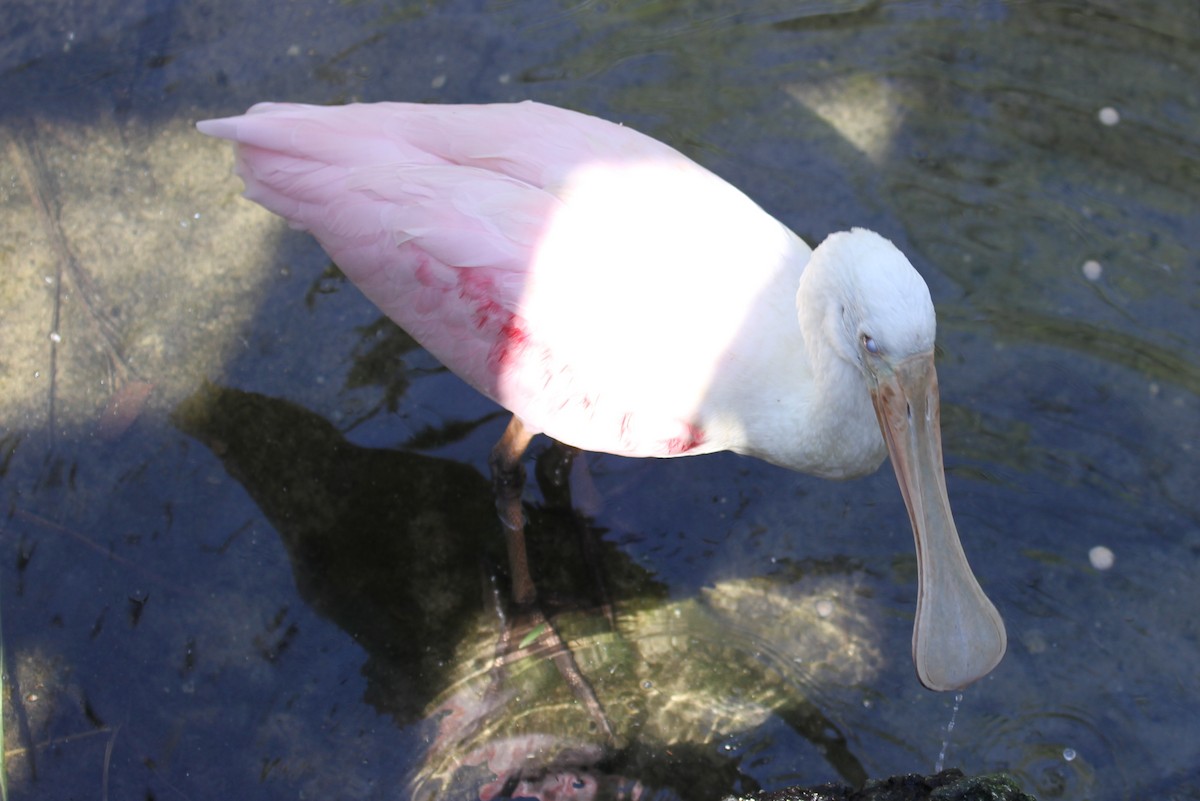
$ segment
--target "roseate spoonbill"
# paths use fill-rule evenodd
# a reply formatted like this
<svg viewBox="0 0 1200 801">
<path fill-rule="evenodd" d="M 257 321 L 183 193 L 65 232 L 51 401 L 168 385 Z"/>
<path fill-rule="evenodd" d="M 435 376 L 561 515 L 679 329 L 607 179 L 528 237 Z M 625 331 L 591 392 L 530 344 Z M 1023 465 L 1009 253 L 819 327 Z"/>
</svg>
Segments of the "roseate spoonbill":
<svg viewBox="0 0 1200 801">
<path fill-rule="evenodd" d="M 920 682 L 935 690 L 958 689 L 991 672 L 1007 649 L 1003 622 L 975 579 L 962 550 L 945 489 L 934 356 L 935 316 L 927 285 L 892 242 L 863 228 L 831 235 L 814 250 L 738 190 L 665 144 L 623 126 L 555 107 L 528 102 L 490 105 L 365 104 L 331 107 L 262 103 L 242 116 L 199 122 L 200 132 L 234 141 L 246 196 L 312 234 L 366 296 L 455 373 L 515 415 L 491 458 L 509 541 L 516 600 L 533 599 L 523 548 L 520 457 L 538 431 L 576 448 L 630 456 L 670 457 L 730 450 L 799 471 L 839 480 L 872 472 L 889 453 L 915 533 L 919 582 L 912 647 Z"/>
</svg>

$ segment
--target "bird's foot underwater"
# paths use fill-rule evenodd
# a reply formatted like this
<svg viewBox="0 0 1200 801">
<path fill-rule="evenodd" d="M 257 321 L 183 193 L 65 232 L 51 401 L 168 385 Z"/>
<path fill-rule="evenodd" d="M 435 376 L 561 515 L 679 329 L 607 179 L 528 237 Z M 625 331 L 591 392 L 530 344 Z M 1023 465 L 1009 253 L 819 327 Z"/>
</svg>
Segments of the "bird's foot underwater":
<svg viewBox="0 0 1200 801">
<path fill-rule="evenodd" d="M 575 699 L 585 710 L 609 745 L 616 745 L 617 737 L 600 701 L 587 678 L 580 669 L 573 653 L 550 617 L 544 614 L 536 601 L 518 606 L 510 617 L 503 614 L 497 597 L 497 615 L 501 624 L 493 664 L 493 681 L 499 683 L 507 677 L 509 666 L 517 664 L 526 659 L 550 659 Z"/>
</svg>

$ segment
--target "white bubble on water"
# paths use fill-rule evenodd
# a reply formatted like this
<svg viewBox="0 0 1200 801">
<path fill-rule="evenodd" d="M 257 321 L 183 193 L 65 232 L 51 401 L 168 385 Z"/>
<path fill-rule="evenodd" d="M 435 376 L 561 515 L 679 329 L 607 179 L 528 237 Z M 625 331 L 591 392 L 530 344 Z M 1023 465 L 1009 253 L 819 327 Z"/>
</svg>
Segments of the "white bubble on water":
<svg viewBox="0 0 1200 801">
<path fill-rule="evenodd" d="M 1094 568 L 1098 570 L 1107 570 L 1113 567 L 1115 560 L 1115 556 L 1112 550 L 1107 547 L 1101 545 L 1097 545 L 1090 549 L 1088 553 L 1089 561 Z"/>
</svg>

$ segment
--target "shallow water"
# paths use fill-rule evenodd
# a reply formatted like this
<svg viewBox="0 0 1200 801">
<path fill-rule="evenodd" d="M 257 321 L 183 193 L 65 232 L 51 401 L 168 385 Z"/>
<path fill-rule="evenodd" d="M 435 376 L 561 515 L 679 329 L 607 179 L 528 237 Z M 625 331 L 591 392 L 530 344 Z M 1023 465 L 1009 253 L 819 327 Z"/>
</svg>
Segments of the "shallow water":
<svg viewBox="0 0 1200 801">
<path fill-rule="evenodd" d="M 531 490 L 543 581 L 561 603 L 560 627 L 614 726 L 615 748 L 539 647 L 546 630 L 505 613 L 492 580 L 503 554 L 481 470 L 505 418 L 392 327 L 334 272 L 317 245 L 239 197 L 228 148 L 194 133 L 195 119 L 238 112 L 258 100 L 487 102 L 533 98 L 616 119 L 670 143 L 739 186 L 810 242 L 855 224 L 892 237 L 928 280 L 937 307 L 947 482 L 967 554 L 1009 627 L 1009 654 L 995 673 L 964 693 L 945 759 L 971 773 L 1008 769 L 1039 798 L 1191 797 L 1200 794 L 1200 595 L 1194 588 L 1200 560 L 1200 365 L 1193 350 L 1200 293 L 1196 192 L 1200 175 L 1200 11 L 1191 3 L 762 3 L 738 12 L 723 3 L 187 3 L 147 0 L 133 4 L 12 2 L 0 9 L 0 227 L 0 589 L 6 682 L 5 749 L 13 798 L 400 798 L 447 786 L 470 797 L 482 783 L 446 771 L 482 743 L 495 764 L 524 748 L 559 757 L 564 792 L 627 792 L 639 779 L 649 796 L 700 799 L 735 790 L 931 771 L 942 750 L 955 698 L 920 689 L 908 658 L 916 567 L 906 515 L 890 471 L 835 485 L 729 455 L 659 462 L 587 456 L 589 521 L 545 510 Z M 488 665 L 505 630 L 536 653 L 499 671 Z M 616 611 L 610 624 L 580 554 L 594 548 Z M 1093 546 L 1112 549 L 1111 569 L 1090 566 Z"/>
</svg>

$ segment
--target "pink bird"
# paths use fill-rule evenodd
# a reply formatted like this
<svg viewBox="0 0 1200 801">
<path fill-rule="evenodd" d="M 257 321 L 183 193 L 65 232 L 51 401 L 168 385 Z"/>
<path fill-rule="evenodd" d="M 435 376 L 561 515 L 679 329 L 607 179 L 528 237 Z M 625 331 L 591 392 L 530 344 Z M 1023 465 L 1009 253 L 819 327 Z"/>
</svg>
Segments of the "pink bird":
<svg viewBox="0 0 1200 801">
<path fill-rule="evenodd" d="M 242 116 L 199 122 L 200 132 L 237 142 L 237 167 L 248 197 L 313 235 L 361 292 L 454 372 L 515 416 L 493 453 L 518 602 L 532 601 L 534 590 L 524 559 L 520 459 L 531 438 L 540 432 L 575 448 L 636 457 L 671 457 L 729 450 L 817 476 L 840 479 L 872 473 L 889 453 L 914 530 L 920 571 L 912 653 L 919 680 L 933 690 L 956 690 L 991 672 L 1007 649 L 1004 624 L 967 564 L 951 514 L 943 474 L 934 351 L 935 313 L 926 284 L 900 251 L 885 238 L 864 229 L 832 234 L 814 250 L 731 185 L 675 150 L 630 128 L 552 106 L 528 102 L 490 105 L 365 104 L 331 107 L 262 103 Z"/>
</svg>

